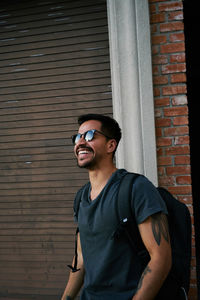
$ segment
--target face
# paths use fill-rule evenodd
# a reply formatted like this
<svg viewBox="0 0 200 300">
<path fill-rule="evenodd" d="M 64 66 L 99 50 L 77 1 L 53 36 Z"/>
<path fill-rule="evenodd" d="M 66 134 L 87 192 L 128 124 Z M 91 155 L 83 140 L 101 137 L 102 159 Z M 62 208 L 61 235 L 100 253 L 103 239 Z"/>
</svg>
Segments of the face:
<svg viewBox="0 0 200 300">
<path fill-rule="evenodd" d="M 98 166 L 102 165 L 103 161 L 107 159 L 110 152 L 109 144 L 110 140 L 108 141 L 105 136 L 97 132 L 95 132 L 94 137 L 91 141 L 85 141 L 84 137 L 82 137 L 74 147 L 74 152 L 77 159 L 77 163 L 79 167 L 83 168 L 92 169 L 98 168 Z M 89 130 L 94 129 L 101 131 L 101 122 L 94 120 L 90 120 L 85 122 L 79 127 L 79 133 L 82 134 Z"/>
</svg>

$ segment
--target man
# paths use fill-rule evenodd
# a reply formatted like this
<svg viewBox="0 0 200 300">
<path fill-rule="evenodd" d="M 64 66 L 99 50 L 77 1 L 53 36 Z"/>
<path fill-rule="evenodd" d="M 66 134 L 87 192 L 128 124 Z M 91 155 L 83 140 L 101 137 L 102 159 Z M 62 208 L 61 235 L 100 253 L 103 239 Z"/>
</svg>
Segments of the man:
<svg viewBox="0 0 200 300">
<path fill-rule="evenodd" d="M 117 122 L 113 119 L 109 117 L 96 114 L 82 115 L 78 121 L 80 126 L 78 134 L 73 136 L 74 150 L 79 168 L 86 168 L 89 173 L 90 186 L 83 190 L 77 219 L 80 232 L 77 239 L 77 254 L 73 261 L 74 269 L 71 271 L 68 282 L 61 300 L 74 299 L 84 283 L 81 295 L 81 300 L 94 300 L 98 299 L 103 300 L 149 300 L 154 299 L 169 271 L 171 267 L 171 249 L 170 245 L 165 206 L 156 189 L 144 176 L 139 176 L 133 184 L 132 195 L 132 207 L 139 229 L 140 234 L 150 256 L 150 261 L 144 270 L 141 270 L 140 262 L 134 253 L 125 237 L 117 239 L 113 238 L 113 232 L 117 229 L 118 217 L 116 205 L 116 199 L 120 181 L 122 177 L 126 174 L 126 170 L 121 169 L 117 169 L 113 161 L 114 155 L 121 137 L 121 131 Z"/>
</svg>

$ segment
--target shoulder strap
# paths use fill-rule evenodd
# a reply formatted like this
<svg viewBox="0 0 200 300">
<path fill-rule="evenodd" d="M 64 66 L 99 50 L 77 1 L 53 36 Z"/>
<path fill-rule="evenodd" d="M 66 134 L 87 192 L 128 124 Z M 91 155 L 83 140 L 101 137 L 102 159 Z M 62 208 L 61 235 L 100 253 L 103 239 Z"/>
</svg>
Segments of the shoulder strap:
<svg viewBox="0 0 200 300">
<path fill-rule="evenodd" d="M 131 201 L 132 187 L 134 182 L 139 175 L 140 174 L 134 173 L 126 173 L 123 177 L 120 183 L 118 194 L 118 212 L 120 221 L 125 223 L 126 222 L 129 220 L 127 219 L 131 217 Z"/>
<path fill-rule="evenodd" d="M 120 222 L 122 222 L 123 220 L 124 223 L 128 221 L 128 218 L 132 217 L 131 210 L 131 197 L 133 184 L 136 179 L 139 175 L 140 174 L 134 173 L 126 173 L 123 177 L 120 183 L 118 194 L 118 199 L 117 197 L 118 205 L 118 211 Z"/>
<path fill-rule="evenodd" d="M 129 242 L 133 250 L 140 258 L 142 263 L 146 263 L 146 260 L 149 259 L 148 256 L 146 249 L 142 241 L 136 221 L 135 217 L 132 211 L 131 202 L 132 188 L 136 178 L 140 176 L 140 174 L 134 173 L 127 173 L 122 179 L 120 184 L 117 202 L 118 200 L 118 211 L 120 223 L 120 225 L 126 235 Z"/>
<path fill-rule="evenodd" d="M 90 183 L 89 182 L 87 183 L 82 187 L 79 189 L 75 197 L 74 202 L 73 208 L 74 210 L 74 215 L 77 219 L 78 217 L 78 213 L 81 200 L 82 194 L 85 188 L 89 186 Z"/>
<path fill-rule="evenodd" d="M 74 215 L 78 220 L 78 213 L 81 200 L 82 194 L 84 190 L 88 185 L 89 187 L 89 181 L 88 183 L 83 186 L 83 187 L 79 189 L 75 197 L 74 202 L 74 207 L 73 205 L 74 211 Z M 77 227 L 75 235 L 75 249 L 74 262 L 74 266 L 70 265 L 67 266 L 72 270 L 73 274 L 81 269 L 77 269 L 78 258 L 77 245 L 77 236 L 79 232 L 79 228 Z"/>
</svg>

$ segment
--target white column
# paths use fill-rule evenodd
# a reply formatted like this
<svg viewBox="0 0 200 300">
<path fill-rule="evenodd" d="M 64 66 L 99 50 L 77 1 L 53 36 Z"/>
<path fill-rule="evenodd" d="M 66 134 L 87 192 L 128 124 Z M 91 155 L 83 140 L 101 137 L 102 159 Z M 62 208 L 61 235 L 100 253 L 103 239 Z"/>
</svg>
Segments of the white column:
<svg viewBox="0 0 200 300">
<path fill-rule="evenodd" d="M 109 35 L 111 66 L 113 109 L 114 118 L 118 121 L 122 129 L 122 133 L 123 137 L 117 153 L 117 167 L 144 174 L 157 186 L 157 169 L 156 156 L 155 135 L 154 112 L 152 84 L 151 50 L 150 43 L 150 30 L 148 4 L 148 0 L 107 0 Z"/>
</svg>

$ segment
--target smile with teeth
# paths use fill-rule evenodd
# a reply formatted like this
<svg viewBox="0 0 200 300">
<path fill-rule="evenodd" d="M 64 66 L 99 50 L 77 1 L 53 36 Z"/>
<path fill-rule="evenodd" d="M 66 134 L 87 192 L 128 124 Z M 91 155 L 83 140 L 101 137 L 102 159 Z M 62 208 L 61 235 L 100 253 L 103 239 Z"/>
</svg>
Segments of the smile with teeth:
<svg viewBox="0 0 200 300">
<path fill-rule="evenodd" d="M 79 155 L 84 154 L 88 154 L 89 152 L 90 151 L 82 150 L 78 152 Z"/>
<path fill-rule="evenodd" d="M 91 150 L 87 149 L 78 149 L 77 154 L 80 155 L 86 155 L 92 152 Z"/>
</svg>

